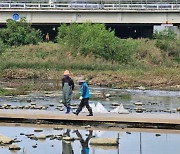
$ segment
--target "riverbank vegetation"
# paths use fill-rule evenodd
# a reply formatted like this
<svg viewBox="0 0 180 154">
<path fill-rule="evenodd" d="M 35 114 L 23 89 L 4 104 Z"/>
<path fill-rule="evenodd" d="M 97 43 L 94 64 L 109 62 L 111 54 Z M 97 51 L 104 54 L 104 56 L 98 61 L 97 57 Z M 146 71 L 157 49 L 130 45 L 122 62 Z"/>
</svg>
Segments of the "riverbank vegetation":
<svg viewBox="0 0 180 154">
<path fill-rule="evenodd" d="M 31 29 L 31 24 L 27 23 L 26 19 L 25 18 L 21 18 L 20 21 L 17 22 L 11 19 L 8 19 L 7 22 L 7 28 L 4 28 L 0 30 L 0 39 L 4 44 L 12 47 L 13 46 L 18 46 L 30 44 L 37 44 L 42 41 L 42 35 L 40 30 L 36 30 L 32 28 Z"/>
<path fill-rule="evenodd" d="M 46 43 L 42 43 L 40 38 L 36 43 L 30 42 L 25 45 L 20 43 L 17 43 L 13 45 L 6 43 L 1 37 L 0 46 L 4 47 L 0 50 L 0 68 L 1 72 L 0 74 L 3 78 L 14 79 L 20 78 L 29 79 L 35 79 L 39 78 L 50 79 L 61 79 L 64 70 L 68 69 L 72 71 L 72 76 L 75 78 L 80 75 L 86 76 L 90 84 L 104 86 L 119 88 L 134 88 L 142 86 L 144 87 L 158 89 L 172 89 L 176 90 L 180 89 L 180 41 L 172 31 L 167 30 L 160 32 L 156 32 L 153 39 L 121 39 L 114 36 L 114 32 L 110 29 L 107 30 L 103 24 L 94 24 L 87 23 L 81 24 L 62 25 L 59 29 L 57 39 L 57 43 L 50 42 Z"/>
</svg>

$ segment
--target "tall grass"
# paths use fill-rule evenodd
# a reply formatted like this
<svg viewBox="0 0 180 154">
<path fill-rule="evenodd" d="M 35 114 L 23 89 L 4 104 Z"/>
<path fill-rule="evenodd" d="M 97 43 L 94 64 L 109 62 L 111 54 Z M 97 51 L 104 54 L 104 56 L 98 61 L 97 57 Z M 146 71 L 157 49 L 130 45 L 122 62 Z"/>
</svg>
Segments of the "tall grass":
<svg viewBox="0 0 180 154">
<path fill-rule="evenodd" d="M 43 69 L 52 69 L 56 70 L 67 69 L 79 69 L 84 70 L 82 69 L 89 70 L 115 70 L 119 69 L 119 64 L 110 62 L 109 61 L 98 58 L 96 58 L 92 56 L 88 56 L 84 57 L 85 56 L 78 55 L 75 57 L 71 55 L 68 51 L 64 51 L 64 49 L 56 44 L 51 43 L 45 44 L 47 43 L 43 43 L 39 45 L 32 45 L 20 47 L 7 51 L 1 55 L 0 60 L 1 60 L 0 67 L 1 70 L 5 69 L 14 68 L 22 68 Z"/>
<path fill-rule="evenodd" d="M 68 49 L 53 43 L 42 43 L 38 45 L 31 45 L 8 49 L 0 55 L 0 68 L 1 72 L 0 76 L 3 76 L 7 78 L 40 78 L 61 79 L 64 69 L 72 70 L 73 76 L 77 76 L 81 74 L 85 76 L 89 79 L 93 79 L 91 84 L 95 83 L 106 84 L 115 87 L 127 88 L 128 87 L 135 87 L 139 85 L 154 85 L 154 83 L 158 83 L 161 79 L 166 82 L 170 80 L 174 81 L 176 84 L 180 83 L 180 75 L 179 65 L 171 60 L 170 58 L 164 59 L 162 52 L 152 44 L 155 43 L 151 40 L 142 39 L 144 40 L 135 40 L 139 45 L 137 48 L 133 57 L 134 58 L 134 62 L 127 65 L 120 65 L 119 63 L 105 60 L 89 55 L 85 56 L 79 55 L 73 56 Z"/>
</svg>

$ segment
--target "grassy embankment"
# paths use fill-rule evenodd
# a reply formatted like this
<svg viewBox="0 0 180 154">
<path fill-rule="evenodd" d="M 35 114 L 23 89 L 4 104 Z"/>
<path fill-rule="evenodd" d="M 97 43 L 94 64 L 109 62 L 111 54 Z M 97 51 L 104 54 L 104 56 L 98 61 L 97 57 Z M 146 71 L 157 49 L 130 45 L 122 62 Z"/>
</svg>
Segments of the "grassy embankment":
<svg viewBox="0 0 180 154">
<path fill-rule="evenodd" d="M 37 45 L 31 45 L 8 49 L 0 55 L 0 69 L 1 71 L 0 76 L 4 78 L 13 79 L 20 79 L 24 78 L 28 79 L 32 78 L 49 79 L 57 79 L 53 87 L 49 88 L 37 85 L 37 87 L 33 87 L 21 85 L 18 85 L 20 93 L 25 90 L 35 89 L 42 90 L 51 90 L 58 89 L 60 80 L 65 69 L 70 69 L 72 72 L 72 76 L 75 78 L 80 75 L 83 75 L 87 77 L 92 85 L 98 85 L 111 87 L 118 88 L 136 88 L 142 86 L 151 89 L 164 89 L 179 90 L 180 80 L 180 71 L 178 62 L 172 61 L 169 57 L 165 57 L 158 48 L 156 48 L 151 40 L 136 40 L 141 41 L 141 45 L 138 47 L 137 51 L 134 55 L 134 62 L 127 65 L 121 65 L 116 62 L 107 61 L 102 59 L 95 58 L 92 56 L 86 56 L 86 57 L 79 55 L 75 57 L 70 54 L 71 53 L 57 44 L 51 43 L 44 43 Z M 0 95 L 4 94 L 8 94 L 7 90 L 0 90 Z M 18 93 L 14 91 L 12 95 Z"/>
</svg>

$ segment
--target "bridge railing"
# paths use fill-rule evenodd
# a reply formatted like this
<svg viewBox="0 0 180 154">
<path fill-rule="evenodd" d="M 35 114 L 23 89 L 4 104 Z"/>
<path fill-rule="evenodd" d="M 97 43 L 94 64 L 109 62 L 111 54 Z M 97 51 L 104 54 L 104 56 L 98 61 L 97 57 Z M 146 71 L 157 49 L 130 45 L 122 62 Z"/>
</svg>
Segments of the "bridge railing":
<svg viewBox="0 0 180 154">
<path fill-rule="evenodd" d="M 83 10 L 100 10 L 98 9 L 105 10 L 180 10 L 180 4 L 133 4 L 107 3 L 102 4 L 94 3 L 19 3 L 13 2 L 9 3 L 5 2 L 0 2 L 0 9 L 47 9 L 66 10 L 72 10 L 76 9 Z"/>
</svg>

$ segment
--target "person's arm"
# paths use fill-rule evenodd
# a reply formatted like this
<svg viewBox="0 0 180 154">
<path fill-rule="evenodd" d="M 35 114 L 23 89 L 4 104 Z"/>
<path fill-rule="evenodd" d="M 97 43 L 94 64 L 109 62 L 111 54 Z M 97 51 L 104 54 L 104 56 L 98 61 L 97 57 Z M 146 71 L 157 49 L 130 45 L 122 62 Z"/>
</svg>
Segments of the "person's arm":
<svg viewBox="0 0 180 154">
<path fill-rule="evenodd" d="M 64 77 L 62 80 L 62 89 L 64 86 Z"/>
<path fill-rule="evenodd" d="M 75 132 L 76 134 L 80 139 L 81 140 L 83 140 L 82 136 L 77 129 Z"/>
<path fill-rule="evenodd" d="M 87 145 L 89 141 L 93 136 L 93 131 L 91 130 L 89 130 L 89 134 L 87 138 L 86 139 L 86 140 Z"/>
<path fill-rule="evenodd" d="M 72 92 L 74 89 L 74 83 L 72 79 L 71 78 L 70 84 L 72 87 Z"/>
<path fill-rule="evenodd" d="M 82 98 L 83 97 L 85 96 L 87 91 L 87 87 L 85 86 L 83 86 Z"/>
</svg>

